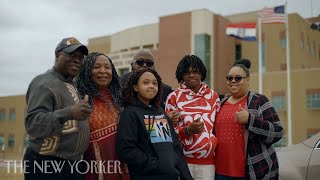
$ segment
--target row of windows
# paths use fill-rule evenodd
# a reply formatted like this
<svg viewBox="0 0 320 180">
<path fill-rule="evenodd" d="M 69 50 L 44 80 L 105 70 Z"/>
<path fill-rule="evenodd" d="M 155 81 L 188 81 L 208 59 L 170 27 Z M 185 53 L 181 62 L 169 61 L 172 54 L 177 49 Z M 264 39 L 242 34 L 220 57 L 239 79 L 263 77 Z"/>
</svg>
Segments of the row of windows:
<svg viewBox="0 0 320 180">
<path fill-rule="evenodd" d="M 305 33 L 301 32 L 300 41 L 300 48 L 303 49 L 304 49 L 306 43 L 306 48 L 307 52 L 311 53 L 311 56 L 312 54 L 315 58 L 316 56 L 316 42 L 314 39 L 313 41 L 310 45 L 310 40 L 308 36 L 305 44 L 304 34 Z M 319 46 L 318 53 L 318 58 L 320 61 L 320 44 L 317 46 Z"/>
<path fill-rule="evenodd" d="M 310 37 L 307 37 L 307 41 L 305 43 L 304 36 L 303 32 L 301 32 L 300 41 L 300 48 L 303 49 L 306 47 L 307 52 L 311 54 L 312 56 L 316 57 L 318 52 L 318 58 L 320 61 L 320 43 L 318 46 L 318 50 L 317 52 L 316 42 L 317 41 L 313 40 L 312 43 L 309 42 L 311 42 L 309 38 Z M 281 48 L 286 48 L 287 44 L 286 39 L 286 34 L 285 30 L 283 30 L 279 32 L 279 41 Z M 264 43 L 265 33 L 263 33 L 262 36 L 262 43 Z M 263 50 L 261 51 L 264 51 L 264 47 Z M 263 57 L 264 59 L 264 56 Z"/>
<path fill-rule="evenodd" d="M 7 145 L 9 147 L 11 148 L 14 147 L 15 141 L 15 139 L 13 135 L 10 135 L 8 138 L 7 144 L 6 143 L 5 137 L 4 136 L 0 136 L 0 148 L 3 148 Z"/>
<path fill-rule="evenodd" d="M 308 39 L 306 47 L 307 52 L 309 52 L 312 56 L 316 57 L 316 43 L 314 40 L 312 44 L 313 44 L 311 47 Z M 285 38 L 280 38 L 279 40 L 281 48 L 286 48 L 286 38 L 284 37 Z M 303 49 L 304 47 L 304 42 L 303 37 L 300 41 L 300 48 Z M 320 61 L 320 45 L 319 43 L 318 58 Z"/>
<path fill-rule="evenodd" d="M 306 95 L 306 108 L 309 109 L 320 109 L 320 92 L 318 93 L 311 93 Z M 286 100 L 284 95 L 280 96 L 272 96 L 272 103 L 276 111 L 282 111 L 286 110 Z"/>
<path fill-rule="evenodd" d="M 9 116 L 9 120 L 13 121 L 16 120 L 16 111 L 14 109 L 10 109 Z M 0 121 L 5 121 L 7 119 L 6 114 L 6 113 L 5 109 L 0 109 Z"/>
</svg>

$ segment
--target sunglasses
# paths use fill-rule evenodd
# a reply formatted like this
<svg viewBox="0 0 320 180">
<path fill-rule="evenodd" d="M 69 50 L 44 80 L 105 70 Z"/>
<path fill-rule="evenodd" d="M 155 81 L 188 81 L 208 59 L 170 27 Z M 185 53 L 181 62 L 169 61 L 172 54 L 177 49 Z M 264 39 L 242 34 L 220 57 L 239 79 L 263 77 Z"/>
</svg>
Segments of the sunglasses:
<svg viewBox="0 0 320 180">
<path fill-rule="evenodd" d="M 234 79 L 236 83 L 237 81 L 237 83 L 240 82 L 243 78 L 247 78 L 246 77 L 238 76 L 226 76 L 226 78 L 228 82 L 232 82 Z"/>
<path fill-rule="evenodd" d="M 144 59 L 139 59 L 134 62 L 135 63 L 140 66 L 143 66 L 145 63 L 147 67 L 152 67 L 154 65 L 154 61 L 153 61 L 149 59 L 143 60 Z"/>
</svg>

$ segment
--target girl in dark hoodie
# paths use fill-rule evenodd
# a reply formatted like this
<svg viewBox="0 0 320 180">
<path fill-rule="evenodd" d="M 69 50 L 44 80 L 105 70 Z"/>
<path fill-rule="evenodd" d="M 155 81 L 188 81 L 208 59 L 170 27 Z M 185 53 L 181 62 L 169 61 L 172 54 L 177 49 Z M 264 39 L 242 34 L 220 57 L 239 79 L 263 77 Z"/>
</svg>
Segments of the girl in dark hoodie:
<svg viewBox="0 0 320 180">
<path fill-rule="evenodd" d="M 160 106 L 160 99 L 162 90 L 161 79 L 157 72 L 151 69 L 143 69 L 143 70 L 133 73 L 122 91 L 122 102 L 124 109 L 120 116 L 116 146 L 119 157 L 123 162 L 127 163 L 131 180 L 191 180 L 193 179 L 190 173 L 184 157 L 181 144 L 176 135 L 171 122 Z"/>
</svg>

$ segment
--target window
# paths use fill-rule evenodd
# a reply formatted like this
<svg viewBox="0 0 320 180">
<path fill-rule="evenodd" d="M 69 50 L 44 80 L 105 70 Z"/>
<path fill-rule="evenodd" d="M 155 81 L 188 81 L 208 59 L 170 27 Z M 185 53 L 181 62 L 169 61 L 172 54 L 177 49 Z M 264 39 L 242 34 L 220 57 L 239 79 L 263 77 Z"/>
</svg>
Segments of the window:
<svg viewBox="0 0 320 180">
<path fill-rule="evenodd" d="M 0 148 L 5 145 L 5 139 L 3 134 L 0 134 Z"/>
<path fill-rule="evenodd" d="M 306 95 L 307 101 L 306 105 L 307 109 L 320 109 L 320 89 L 309 89 L 308 91 L 307 89 Z"/>
<path fill-rule="evenodd" d="M 3 108 L 1 109 L 0 110 L 0 121 L 5 121 L 6 119 L 6 113 L 4 108 Z"/>
<path fill-rule="evenodd" d="M 16 113 L 14 108 L 10 108 L 9 117 L 10 120 L 12 121 L 16 120 Z"/>
<path fill-rule="evenodd" d="M 25 134 L 24 137 L 24 146 L 27 147 L 28 143 L 28 135 Z"/>
<path fill-rule="evenodd" d="M 242 58 L 241 49 L 242 49 L 241 44 L 236 44 L 235 48 L 236 54 L 236 60 L 240 60 Z"/>
<path fill-rule="evenodd" d="M 313 43 L 311 50 L 311 54 L 314 56 L 316 56 L 316 44 L 314 40 Z"/>
<path fill-rule="evenodd" d="M 139 50 L 139 48 L 141 47 L 138 46 L 130 48 L 130 50 Z"/>
<path fill-rule="evenodd" d="M 211 84 L 211 76 L 210 78 L 211 70 L 211 60 L 210 62 L 211 56 L 211 52 L 210 54 L 211 46 L 211 40 L 210 35 L 204 34 L 195 35 L 194 43 L 195 55 L 199 57 L 207 68 L 207 73 L 205 83 L 209 85 Z"/>
<path fill-rule="evenodd" d="M 316 134 L 320 131 L 320 128 L 307 128 L 307 138 L 309 138 Z"/>
<path fill-rule="evenodd" d="M 148 44 L 150 45 L 144 45 L 143 48 L 146 49 L 153 49 L 154 45 L 153 47 L 153 44 Z"/>
<path fill-rule="evenodd" d="M 286 39 L 280 39 L 280 45 L 282 48 L 286 48 Z"/>
<path fill-rule="evenodd" d="M 283 147 L 287 146 L 287 137 L 285 134 L 279 141 L 274 144 L 274 147 Z"/>
<path fill-rule="evenodd" d="M 265 53 L 265 48 L 266 50 L 265 42 L 262 42 L 261 44 L 262 52 L 261 50 L 262 54 L 262 73 L 265 73 L 266 72 L 266 68 Z"/>
<path fill-rule="evenodd" d="M 10 134 L 12 135 L 9 135 L 8 140 L 8 147 L 14 147 L 15 140 L 14 139 L 14 135 Z"/>
<path fill-rule="evenodd" d="M 129 72 L 129 68 L 121 68 L 123 69 L 119 69 L 119 76 L 121 76 Z"/>
<path fill-rule="evenodd" d="M 320 61 L 320 45 L 319 43 L 318 50 L 318 58 Z"/>
<path fill-rule="evenodd" d="M 285 111 L 286 110 L 285 95 L 284 91 L 280 91 L 276 92 L 272 92 L 272 103 L 274 107 L 277 112 L 281 111 Z"/>
<path fill-rule="evenodd" d="M 316 145 L 316 149 L 320 149 L 320 139 Z"/>
<path fill-rule="evenodd" d="M 302 31 L 301 33 L 300 44 L 300 48 L 303 49 L 304 47 L 304 35 Z"/>
<path fill-rule="evenodd" d="M 307 45 L 306 49 L 307 47 L 307 52 L 309 52 L 309 54 L 311 50 L 310 45 L 309 37 L 307 37 Z"/>
<path fill-rule="evenodd" d="M 284 30 L 280 31 L 279 35 L 280 45 L 282 48 L 286 48 L 286 32 L 287 31 Z"/>
</svg>

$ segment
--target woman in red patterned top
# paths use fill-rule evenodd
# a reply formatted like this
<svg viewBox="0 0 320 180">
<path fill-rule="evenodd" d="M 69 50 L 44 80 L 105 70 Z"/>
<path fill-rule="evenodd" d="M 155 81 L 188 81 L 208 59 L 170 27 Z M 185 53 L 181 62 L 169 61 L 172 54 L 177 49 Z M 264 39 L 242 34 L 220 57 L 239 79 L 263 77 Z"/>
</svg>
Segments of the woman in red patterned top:
<svg viewBox="0 0 320 180">
<path fill-rule="evenodd" d="M 249 69 L 251 64 L 249 60 L 244 59 L 236 62 L 231 69 L 227 77 L 227 87 L 230 92 L 231 96 L 222 99 L 220 111 L 217 115 L 215 125 L 215 133 L 219 141 L 216 151 L 215 161 L 216 163 L 216 180 L 227 180 L 236 179 L 240 180 L 249 179 L 253 180 L 258 179 L 278 179 L 278 170 L 279 172 L 277 157 L 273 145 L 283 137 L 283 130 L 279 118 L 270 102 L 264 95 L 251 92 L 248 90 L 249 84 L 250 73 Z"/>
<path fill-rule="evenodd" d="M 111 60 L 106 56 L 104 54 L 95 52 L 96 53 L 91 53 L 85 58 L 83 67 L 81 69 L 76 81 L 78 90 L 82 96 L 89 95 L 89 103 L 93 110 L 89 119 L 90 131 L 90 144 L 84 156 L 85 164 L 83 172 L 87 172 L 85 179 L 88 180 L 118 180 L 129 179 L 126 171 L 121 162 L 120 162 L 116 153 L 115 144 L 120 108 L 120 84 L 118 75 Z"/>
<path fill-rule="evenodd" d="M 175 125 L 176 131 L 183 144 L 184 152 L 191 174 L 195 180 L 213 180 L 215 173 L 214 151 L 217 144 L 217 140 L 213 133 L 213 125 L 215 120 L 215 116 L 220 106 L 220 102 L 218 94 L 211 89 L 206 84 L 202 83 L 206 78 L 206 69 L 201 59 L 194 55 L 186 55 L 179 63 L 176 72 L 176 77 L 181 86 L 168 96 L 166 104 L 166 112 L 177 111 L 179 112 L 178 121 Z M 170 118 L 175 121 L 174 117 Z"/>
</svg>

